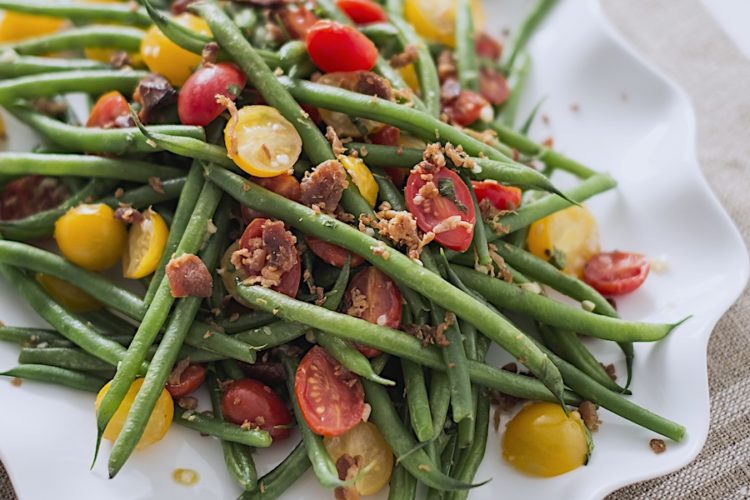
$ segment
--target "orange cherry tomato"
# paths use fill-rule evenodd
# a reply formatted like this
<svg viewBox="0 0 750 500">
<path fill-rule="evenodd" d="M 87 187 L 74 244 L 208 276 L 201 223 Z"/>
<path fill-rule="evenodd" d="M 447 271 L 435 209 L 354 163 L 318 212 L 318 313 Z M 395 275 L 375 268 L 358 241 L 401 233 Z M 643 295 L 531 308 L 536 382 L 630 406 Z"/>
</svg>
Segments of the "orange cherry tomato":
<svg viewBox="0 0 750 500">
<path fill-rule="evenodd" d="M 485 180 L 483 181 L 472 181 L 472 185 L 478 202 L 480 203 L 485 199 L 489 201 L 493 207 L 500 211 L 515 210 L 521 205 L 522 190 L 513 186 L 505 186 L 493 180 Z"/>
<path fill-rule="evenodd" d="M 177 399 L 188 395 L 196 391 L 205 381 L 206 369 L 205 365 L 199 364 L 189 364 L 187 368 L 180 373 L 178 380 L 169 380 L 165 387 L 173 398 Z"/>
<path fill-rule="evenodd" d="M 324 72 L 331 72 L 369 70 L 373 67 L 378 56 L 378 50 L 372 41 L 353 27 L 326 20 L 320 20 L 308 30 L 305 40 L 308 52 L 314 64 Z"/>
<path fill-rule="evenodd" d="M 119 91 L 112 91 L 101 95 L 93 107 L 86 123 L 86 127 L 105 128 L 124 128 L 134 126 L 130 116 L 130 108 L 127 100 Z"/>
<path fill-rule="evenodd" d="M 301 40 L 305 38 L 309 30 L 319 19 L 316 15 L 306 8 L 298 5 L 278 11 L 279 18 L 292 39 Z"/>
<path fill-rule="evenodd" d="M 640 254 L 616 251 L 615 252 L 601 253 L 595 255 L 589 259 L 584 268 L 584 280 L 602 294 L 611 296 L 627 294 L 639 288 L 647 278 L 650 270 L 650 265 L 646 257 Z"/>
</svg>

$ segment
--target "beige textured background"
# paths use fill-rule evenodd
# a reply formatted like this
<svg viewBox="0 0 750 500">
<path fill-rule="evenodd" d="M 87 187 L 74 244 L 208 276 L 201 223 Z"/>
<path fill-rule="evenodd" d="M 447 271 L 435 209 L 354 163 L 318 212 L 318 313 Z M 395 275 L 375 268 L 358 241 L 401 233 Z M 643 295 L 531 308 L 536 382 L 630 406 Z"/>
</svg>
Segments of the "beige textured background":
<svg viewBox="0 0 750 500">
<path fill-rule="evenodd" d="M 605 10 L 616 25 L 636 47 L 682 86 L 689 94 L 696 110 L 698 126 L 698 155 L 706 177 L 743 234 L 746 243 L 750 243 L 750 197 L 747 193 L 750 182 L 750 65 L 706 11 L 699 0 L 602 0 Z M 655 499 L 750 499 L 750 348 L 750 296 L 746 293 L 718 324 L 709 344 L 709 377 L 712 405 L 711 428 L 706 446 L 694 463 L 669 476 L 628 487 L 611 495 L 608 500 Z M 0 463 L 0 500 L 15 500 L 15 496 L 4 469 Z"/>
</svg>

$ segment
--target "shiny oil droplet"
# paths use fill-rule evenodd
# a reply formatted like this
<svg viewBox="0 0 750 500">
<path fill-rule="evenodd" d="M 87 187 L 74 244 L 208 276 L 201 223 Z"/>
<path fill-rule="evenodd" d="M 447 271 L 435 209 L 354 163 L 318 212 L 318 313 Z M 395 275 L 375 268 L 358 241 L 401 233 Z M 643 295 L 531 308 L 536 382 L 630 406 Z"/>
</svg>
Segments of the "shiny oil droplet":
<svg viewBox="0 0 750 500">
<path fill-rule="evenodd" d="M 173 471 L 172 476 L 174 481 L 184 486 L 192 486 L 196 484 L 199 480 L 199 476 L 197 472 L 191 469 L 178 468 Z"/>
</svg>

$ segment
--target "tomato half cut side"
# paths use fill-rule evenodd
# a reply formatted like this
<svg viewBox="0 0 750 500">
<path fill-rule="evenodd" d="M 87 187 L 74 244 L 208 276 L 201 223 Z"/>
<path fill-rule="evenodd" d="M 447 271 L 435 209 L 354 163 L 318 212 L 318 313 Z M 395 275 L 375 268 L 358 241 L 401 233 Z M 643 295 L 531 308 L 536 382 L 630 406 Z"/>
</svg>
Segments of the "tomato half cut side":
<svg viewBox="0 0 750 500">
<path fill-rule="evenodd" d="M 111 91 L 99 97 L 92 109 L 86 123 L 86 127 L 93 128 L 125 128 L 133 125 L 130 115 L 130 108 L 127 100 L 119 91 Z"/>
<path fill-rule="evenodd" d="M 405 192 L 405 199 L 408 210 L 414 217 L 420 229 L 425 232 L 435 232 L 435 241 L 445 247 L 460 252 L 466 251 L 471 245 L 476 217 L 473 201 L 468 188 L 456 173 L 445 167 L 440 167 L 430 172 L 417 168 L 413 169 L 407 181 Z"/>
<path fill-rule="evenodd" d="M 351 255 L 350 267 L 354 268 L 362 264 L 364 260 L 361 256 L 354 254 L 343 248 L 311 236 L 306 236 L 305 240 L 309 249 L 319 258 L 329 265 L 339 268 L 343 268 L 346 263 L 347 258 Z"/>
<path fill-rule="evenodd" d="M 194 392 L 205 382 L 206 368 L 203 364 L 189 364 L 186 368 L 178 373 L 173 373 L 166 385 L 166 388 L 173 398 L 177 399 L 188 395 Z"/>
<path fill-rule="evenodd" d="M 478 203 L 487 200 L 496 209 L 502 211 L 515 210 L 521 205 L 522 190 L 513 186 L 505 186 L 493 180 L 486 180 L 482 181 L 471 181 Z"/>
<path fill-rule="evenodd" d="M 238 425 L 246 424 L 268 431 L 274 441 L 283 439 L 289 436 L 290 432 L 288 427 L 292 422 L 292 416 L 282 400 L 271 388 L 258 381 L 250 379 L 241 379 L 233 382 L 227 387 L 223 395 L 221 404 L 224 417 L 229 421 Z"/>
<path fill-rule="evenodd" d="M 302 359 L 297 369 L 295 377 L 295 395 L 304 420 L 316 434 L 324 436 L 339 436 L 356 426 L 362 419 L 365 411 L 363 387 L 358 377 L 343 367 L 322 348 L 315 345 Z"/>
<path fill-rule="evenodd" d="M 608 296 L 622 295 L 632 292 L 641 286 L 648 276 L 650 269 L 650 264 L 643 254 L 615 251 L 596 254 L 588 260 L 584 268 L 584 281 L 601 293 Z"/>
</svg>

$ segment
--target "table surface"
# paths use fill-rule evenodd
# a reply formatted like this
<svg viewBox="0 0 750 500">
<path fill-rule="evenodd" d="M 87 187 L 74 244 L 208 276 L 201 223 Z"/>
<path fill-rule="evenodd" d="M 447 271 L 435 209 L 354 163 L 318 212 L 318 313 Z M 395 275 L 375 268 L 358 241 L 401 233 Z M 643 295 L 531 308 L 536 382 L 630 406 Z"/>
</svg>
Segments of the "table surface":
<svg viewBox="0 0 750 500">
<path fill-rule="evenodd" d="M 741 231 L 746 244 L 750 243 L 750 199 L 746 192 L 750 179 L 750 143 L 747 139 L 747 127 L 750 121 L 750 62 L 698 0 L 602 0 L 605 11 L 615 25 L 632 44 L 685 89 L 692 100 L 697 116 L 699 161 L 711 186 Z M 711 398 L 711 425 L 706 446 L 693 463 L 674 474 L 628 487 L 613 493 L 608 500 L 667 498 L 701 499 L 705 498 L 744 499 L 750 497 L 750 367 L 750 350 L 744 348 L 750 341 L 750 295 L 746 291 L 718 324 L 709 342 L 708 369 Z M 0 500 L 15 500 L 15 493 L 0 462 Z"/>
</svg>

